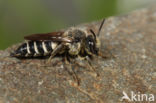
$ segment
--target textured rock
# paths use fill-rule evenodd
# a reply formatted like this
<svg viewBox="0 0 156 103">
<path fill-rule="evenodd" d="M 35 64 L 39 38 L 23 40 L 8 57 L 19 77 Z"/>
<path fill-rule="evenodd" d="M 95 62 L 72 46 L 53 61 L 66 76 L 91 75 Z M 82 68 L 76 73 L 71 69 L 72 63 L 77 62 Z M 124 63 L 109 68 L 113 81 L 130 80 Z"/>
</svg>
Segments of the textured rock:
<svg viewBox="0 0 156 103">
<path fill-rule="evenodd" d="M 80 86 L 75 85 L 75 82 L 69 73 L 63 67 L 62 62 L 60 57 L 54 58 L 50 67 L 44 67 L 45 63 L 48 59 L 24 59 L 20 60 L 15 58 L 9 57 L 10 52 L 18 46 L 16 45 L 0 52 L 0 103 L 93 103 L 97 102 L 114 103 L 121 102 L 120 100 L 123 95 L 122 92 L 125 91 L 129 96 L 131 91 L 142 94 L 156 94 L 156 6 L 151 6 L 151 7 L 135 11 L 129 14 L 117 17 L 111 17 L 107 19 L 102 30 L 101 35 L 102 46 L 101 47 L 104 55 L 112 54 L 116 57 L 112 58 L 111 56 L 105 59 L 97 57 L 91 62 L 96 69 L 96 70 L 100 75 L 99 77 L 95 77 L 91 71 L 86 68 L 75 66 L 75 71 L 78 76 L 81 80 Z M 99 27 L 100 22 L 94 22 L 92 23 L 79 25 L 82 26 L 88 26 L 92 28 L 96 31 Z M 80 61 L 82 65 L 85 65 L 85 61 Z M 128 100 L 124 100 L 125 102 Z"/>
</svg>

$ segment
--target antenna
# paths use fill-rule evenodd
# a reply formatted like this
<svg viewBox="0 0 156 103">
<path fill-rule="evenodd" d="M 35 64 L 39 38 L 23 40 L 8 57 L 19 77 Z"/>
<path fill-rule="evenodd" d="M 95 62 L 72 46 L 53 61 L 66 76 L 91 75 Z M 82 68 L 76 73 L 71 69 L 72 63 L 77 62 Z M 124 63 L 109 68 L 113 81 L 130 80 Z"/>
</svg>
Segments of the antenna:
<svg viewBox="0 0 156 103">
<path fill-rule="evenodd" d="M 93 35 L 96 41 L 96 35 L 92 29 L 90 29 L 90 31 Z"/>
<path fill-rule="evenodd" d="M 98 31 L 97 36 L 99 36 L 103 25 L 105 21 L 105 19 L 102 20 L 104 21 L 102 21 Z M 96 41 L 96 34 L 95 33 L 91 28 L 90 31 L 93 35 Z"/>
<path fill-rule="evenodd" d="M 103 25 L 105 21 L 105 19 L 102 20 L 104 21 L 102 21 L 98 31 L 97 36 L 99 36 Z"/>
</svg>

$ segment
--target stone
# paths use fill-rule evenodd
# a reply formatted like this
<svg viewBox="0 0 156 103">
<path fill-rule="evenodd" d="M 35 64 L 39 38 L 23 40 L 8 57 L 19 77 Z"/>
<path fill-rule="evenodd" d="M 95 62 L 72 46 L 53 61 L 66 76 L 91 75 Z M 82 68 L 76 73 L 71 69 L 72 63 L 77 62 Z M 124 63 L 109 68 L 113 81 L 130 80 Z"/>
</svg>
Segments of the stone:
<svg viewBox="0 0 156 103">
<path fill-rule="evenodd" d="M 77 75 L 81 81 L 79 86 L 75 84 L 75 82 L 72 77 L 63 66 L 62 62 L 60 57 L 53 58 L 51 66 L 45 66 L 47 59 L 22 59 L 22 60 L 15 58 L 9 56 L 9 53 L 13 50 L 19 46 L 15 45 L 3 51 L 0 51 L 0 103 L 82 103 L 80 102 L 87 103 L 111 103 L 122 102 L 121 99 L 123 96 L 123 92 L 128 94 L 129 96 L 131 92 L 142 94 L 156 94 L 156 5 L 149 7 L 145 8 L 120 16 L 107 18 L 105 23 L 102 29 L 100 37 L 101 43 L 101 50 L 104 55 L 109 55 L 111 54 L 115 57 L 108 56 L 108 58 L 95 57 L 92 63 L 94 67 L 99 74 L 99 77 L 94 76 L 92 71 L 87 68 L 80 67 L 75 65 L 75 71 Z M 101 22 L 100 21 L 79 25 L 80 26 L 87 26 L 93 29 L 96 33 Z M 80 64 L 86 65 L 85 61 Z M 123 100 L 124 102 L 129 101 L 127 100 Z"/>
</svg>

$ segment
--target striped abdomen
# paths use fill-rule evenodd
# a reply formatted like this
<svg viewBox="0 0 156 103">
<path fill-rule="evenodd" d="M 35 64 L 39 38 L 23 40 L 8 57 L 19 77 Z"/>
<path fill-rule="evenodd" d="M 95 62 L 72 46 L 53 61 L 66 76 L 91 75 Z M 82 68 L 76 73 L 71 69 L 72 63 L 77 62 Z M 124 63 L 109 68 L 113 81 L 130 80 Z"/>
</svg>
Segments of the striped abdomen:
<svg viewBox="0 0 156 103">
<path fill-rule="evenodd" d="M 54 50 L 57 45 L 57 43 L 50 41 L 29 41 L 23 44 L 12 54 L 10 55 L 17 57 L 35 57 L 42 56 L 46 56 L 50 55 L 53 50 Z"/>
</svg>

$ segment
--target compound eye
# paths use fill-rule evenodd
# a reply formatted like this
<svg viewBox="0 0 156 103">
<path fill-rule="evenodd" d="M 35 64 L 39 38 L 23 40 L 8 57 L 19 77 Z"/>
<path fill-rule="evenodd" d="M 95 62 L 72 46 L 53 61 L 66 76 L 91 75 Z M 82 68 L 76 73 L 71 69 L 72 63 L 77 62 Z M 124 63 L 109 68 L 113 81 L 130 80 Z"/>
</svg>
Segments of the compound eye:
<svg viewBox="0 0 156 103">
<path fill-rule="evenodd" d="M 89 46 L 93 46 L 94 42 L 92 36 L 88 36 L 86 39 L 86 41 Z"/>
<path fill-rule="evenodd" d="M 89 43 L 90 46 L 93 46 L 94 45 L 93 41 L 90 40 Z"/>
<path fill-rule="evenodd" d="M 91 39 L 89 39 L 88 42 L 89 48 L 92 49 L 94 48 L 94 41 Z"/>
</svg>

